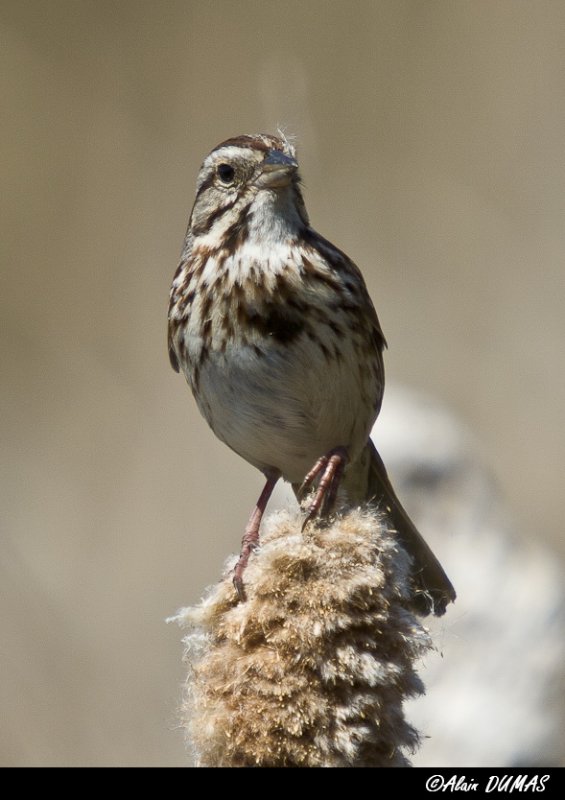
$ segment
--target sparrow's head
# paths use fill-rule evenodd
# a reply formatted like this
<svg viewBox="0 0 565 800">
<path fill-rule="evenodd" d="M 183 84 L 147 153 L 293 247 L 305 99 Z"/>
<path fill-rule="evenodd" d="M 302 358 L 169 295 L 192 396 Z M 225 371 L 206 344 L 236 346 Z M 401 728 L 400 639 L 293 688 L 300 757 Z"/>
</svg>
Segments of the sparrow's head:
<svg viewBox="0 0 565 800">
<path fill-rule="evenodd" d="M 251 238 L 274 234 L 281 238 L 309 224 L 300 189 L 300 180 L 294 147 L 286 139 L 267 134 L 240 135 L 225 141 L 212 150 L 203 163 L 198 177 L 196 196 L 189 227 L 189 232 L 195 241 L 198 237 L 210 237 L 216 241 L 233 230 L 233 226 L 245 226 Z"/>
</svg>

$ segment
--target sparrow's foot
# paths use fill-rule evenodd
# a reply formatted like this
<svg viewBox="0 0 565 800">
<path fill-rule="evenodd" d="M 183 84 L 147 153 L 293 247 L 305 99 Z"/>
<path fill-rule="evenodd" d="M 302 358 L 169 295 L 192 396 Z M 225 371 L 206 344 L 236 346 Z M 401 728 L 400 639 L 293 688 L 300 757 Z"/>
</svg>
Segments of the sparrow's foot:
<svg viewBox="0 0 565 800">
<path fill-rule="evenodd" d="M 308 507 L 307 514 L 302 527 L 302 531 L 310 521 L 318 516 L 327 516 L 331 511 L 335 503 L 339 486 L 348 458 L 347 450 L 343 447 L 336 447 L 327 454 L 318 459 L 314 466 L 306 476 L 297 494 L 300 499 L 312 485 L 315 479 L 320 476 L 318 485 L 313 499 Z"/>
</svg>

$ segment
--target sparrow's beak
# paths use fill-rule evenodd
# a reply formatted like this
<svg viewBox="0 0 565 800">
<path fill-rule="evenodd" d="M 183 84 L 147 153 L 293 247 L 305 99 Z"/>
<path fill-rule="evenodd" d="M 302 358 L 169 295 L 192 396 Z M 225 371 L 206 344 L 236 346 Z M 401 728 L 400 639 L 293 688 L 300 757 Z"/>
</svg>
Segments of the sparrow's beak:
<svg viewBox="0 0 565 800">
<path fill-rule="evenodd" d="M 276 188 L 288 185 L 291 181 L 298 168 L 298 164 L 295 159 L 277 150 L 270 150 L 261 165 L 261 172 L 255 183 L 261 188 Z"/>
</svg>

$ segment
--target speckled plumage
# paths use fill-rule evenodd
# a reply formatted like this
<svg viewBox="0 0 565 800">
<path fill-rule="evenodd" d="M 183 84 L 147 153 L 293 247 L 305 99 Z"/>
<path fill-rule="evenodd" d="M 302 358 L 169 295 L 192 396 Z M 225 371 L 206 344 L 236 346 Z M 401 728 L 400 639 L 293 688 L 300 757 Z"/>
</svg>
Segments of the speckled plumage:
<svg viewBox="0 0 565 800">
<path fill-rule="evenodd" d="M 373 472 L 382 465 L 368 438 L 380 408 L 384 387 L 383 349 L 386 343 L 360 271 L 346 255 L 311 229 L 302 196 L 294 148 L 283 138 L 262 134 L 236 137 L 217 146 L 204 161 L 198 179 L 196 197 L 179 266 L 172 283 L 169 313 L 169 352 L 173 367 L 184 372 L 200 410 L 217 436 L 274 482 L 279 475 L 297 487 L 320 457 L 334 457 L 319 466 L 319 488 L 309 516 L 327 511 L 339 485 L 341 501 L 356 504 L 383 496 L 394 520 L 395 504 L 403 511 L 384 473 L 375 485 Z M 249 552 L 257 539 L 262 510 L 247 533 Z"/>
</svg>

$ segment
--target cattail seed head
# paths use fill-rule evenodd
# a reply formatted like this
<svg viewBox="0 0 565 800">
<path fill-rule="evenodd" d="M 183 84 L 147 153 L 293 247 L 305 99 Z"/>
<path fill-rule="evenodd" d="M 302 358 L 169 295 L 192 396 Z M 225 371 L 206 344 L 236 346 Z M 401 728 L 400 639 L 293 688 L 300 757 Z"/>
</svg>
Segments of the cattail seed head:
<svg viewBox="0 0 565 800">
<path fill-rule="evenodd" d="M 415 661 L 431 647 L 428 634 L 408 608 L 410 561 L 375 511 L 355 510 L 336 518 L 326 527 L 310 526 L 302 533 L 300 516 L 286 512 L 277 513 L 264 520 L 261 545 L 249 562 L 245 575 L 247 600 L 239 603 L 228 568 L 222 582 L 212 588 L 197 607 L 180 610 L 174 619 L 189 630 L 185 642 L 189 671 L 182 711 L 182 723 L 197 766 L 327 767 L 362 766 L 410 766 L 406 755 L 418 745 L 418 735 L 403 716 L 403 701 L 424 691 L 414 668 Z"/>
</svg>

